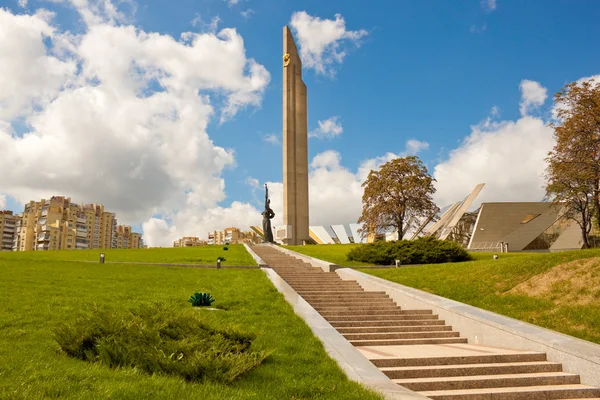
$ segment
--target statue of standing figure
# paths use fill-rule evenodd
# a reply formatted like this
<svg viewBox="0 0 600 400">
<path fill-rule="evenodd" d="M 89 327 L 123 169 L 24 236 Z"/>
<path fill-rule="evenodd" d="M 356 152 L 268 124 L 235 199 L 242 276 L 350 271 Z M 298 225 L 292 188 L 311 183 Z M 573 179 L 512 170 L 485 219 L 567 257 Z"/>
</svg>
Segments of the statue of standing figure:
<svg viewBox="0 0 600 400">
<path fill-rule="evenodd" d="M 264 243 L 274 243 L 273 234 L 271 226 L 271 219 L 276 215 L 270 207 L 270 200 L 268 197 L 268 188 L 266 183 L 265 185 L 266 192 L 265 197 L 265 210 L 261 213 L 263 216 L 263 220 L 262 225 L 263 223 Z"/>
</svg>

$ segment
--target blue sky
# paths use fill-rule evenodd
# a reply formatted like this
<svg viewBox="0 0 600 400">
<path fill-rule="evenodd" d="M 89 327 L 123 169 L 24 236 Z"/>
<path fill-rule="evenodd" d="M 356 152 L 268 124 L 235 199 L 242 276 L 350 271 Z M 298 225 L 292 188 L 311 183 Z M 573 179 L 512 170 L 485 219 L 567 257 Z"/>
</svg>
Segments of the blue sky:
<svg viewBox="0 0 600 400">
<path fill-rule="evenodd" d="M 205 119 L 206 129 L 202 131 L 215 145 L 230 150 L 233 161 L 218 164 L 210 175 L 223 180 L 223 192 L 210 198 L 206 205 L 178 216 L 189 221 L 190 215 L 237 215 L 231 202 L 244 203 L 240 213 L 259 211 L 263 192 L 247 184 L 249 179 L 276 184 L 282 181 L 281 146 L 265 140 L 270 134 L 281 138 L 282 27 L 290 22 L 294 13 L 304 11 L 312 21 L 343 19 L 345 32 L 364 32 L 359 38 L 334 41 L 337 51 L 344 51 L 343 61 L 329 64 L 325 75 L 314 68 L 304 68 L 304 80 L 308 87 L 309 131 L 332 117 L 342 132 L 333 137 L 309 139 L 309 161 L 317 157 L 311 196 L 331 189 L 332 195 L 315 200 L 310 223 L 348 223 L 357 217 L 361 165 L 377 165 L 393 156 L 417 152 L 437 179 L 440 206 L 466 195 L 475 182 L 486 181 L 483 200 L 540 200 L 543 194 L 542 184 L 543 156 L 553 144 L 547 125 L 551 120 L 552 95 L 569 82 L 599 74 L 600 53 L 595 51 L 600 31 L 600 3 L 596 1 L 513 1 L 509 0 L 461 1 L 284 1 L 238 0 L 113 2 L 124 18 L 112 20 L 109 12 L 91 2 L 83 7 L 81 0 L 54 2 L 29 0 L 24 7 L 15 0 L 0 0 L 6 19 L 21 15 L 39 15 L 40 7 L 56 13 L 49 23 L 57 32 L 85 36 L 92 32 L 92 26 L 135 26 L 139 32 L 160 34 L 178 41 L 183 31 L 216 36 L 224 28 L 234 28 L 243 41 L 242 55 L 264 67 L 271 79 L 256 92 L 260 100 L 247 102 L 226 122 L 219 119 L 227 97 L 226 92 L 209 93 L 213 114 Z M 70 181 L 54 183 L 51 175 L 42 183 L 16 185 L 11 179 L 0 180 L 0 194 L 6 195 L 6 206 L 20 212 L 22 199 L 28 195 L 64 194 L 78 201 L 101 201 L 121 211 L 124 221 L 162 237 L 194 233 L 194 227 L 176 228 L 177 213 L 187 208 L 181 196 L 176 201 L 161 194 L 141 212 L 133 212 L 123 203 L 138 201 L 136 193 L 121 197 L 101 191 L 98 199 L 84 198 L 89 190 Z M 13 144 L 32 128 L 24 121 L 51 106 L 57 97 L 71 88 L 63 82 L 41 106 L 0 117 L 11 126 Z M 201 180 L 185 186 L 170 179 L 171 186 L 195 193 L 194 201 L 202 204 L 207 181 Z M 474 155 L 497 150 L 503 160 L 473 162 Z M 220 226 L 213 219 L 200 218 L 195 229 L 201 233 Z M 80 70 L 94 56 L 77 51 L 72 61 Z M 343 209 L 350 201 L 347 212 L 330 221 L 320 215 L 328 215 L 330 209 Z M 43 38 L 49 55 L 59 38 Z M 196 174 L 203 161 L 199 155 L 187 173 Z M 529 177 L 515 183 L 508 179 L 497 179 L 499 175 Z M 84 18 L 85 12 L 97 13 L 98 21 L 91 23 Z M 410 139 L 423 143 L 417 151 L 406 144 Z M 352 195 L 344 199 L 347 181 L 353 185 Z M 145 90 L 161 92 L 160 85 L 149 83 Z M 145 162 L 131 161 L 129 168 L 142 168 Z M 90 86 L 103 78 L 85 76 Z M 530 105 L 524 113 L 521 104 L 531 95 Z M 11 99 L 0 97 L 0 108 Z M 143 179 L 152 180 L 150 169 Z M 298 42 L 300 33 L 297 26 L 294 31 Z M 86 129 L 80 131 L 85 145 Z M 145 225 L 153 215 L 155 224 Z M 224 217 L 223 224 L 236 222 Z M 111 173 L 108 169 L 96 179 Z M 525 80 L 536 83 L 523 86 Z"/>
</svg>

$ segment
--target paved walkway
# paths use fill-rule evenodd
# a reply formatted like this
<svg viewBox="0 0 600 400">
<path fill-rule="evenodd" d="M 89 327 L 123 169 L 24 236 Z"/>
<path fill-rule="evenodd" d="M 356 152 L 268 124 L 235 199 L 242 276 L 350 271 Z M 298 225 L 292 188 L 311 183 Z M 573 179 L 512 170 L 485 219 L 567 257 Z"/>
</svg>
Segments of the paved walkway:
<svg viewBox="0 0 600 400">
<path fill-rule="evenodd" d="M 461 336 L 430 310 L 406 310 L 399 307 L 383 292 L 366 291 L 355 281 L 342 280 L 336 273 L 327 273 L 282 252 L 271 246 L 257 245 L 251 248 L 260 257 L 335 328 L 367 358 L 397 384 L 433 399 L 443 400 L 468 399 L 476 400 L 491 399 L 523 400 L 600 398 L 600 389 L 580 384 L 579 375 L 562 372 L 562 364 L 547 361 L 545 353 L 521 351 L 493 347 L 469 345 L 467 339 Z"/>
</svg>

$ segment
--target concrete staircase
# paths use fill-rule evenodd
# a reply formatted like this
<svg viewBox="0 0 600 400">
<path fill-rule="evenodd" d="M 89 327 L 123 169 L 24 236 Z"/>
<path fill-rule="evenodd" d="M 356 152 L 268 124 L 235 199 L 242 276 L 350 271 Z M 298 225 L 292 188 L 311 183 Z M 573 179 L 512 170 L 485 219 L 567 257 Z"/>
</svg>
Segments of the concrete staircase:
<svg viewBox="0 0 600 400">
<path fill-rule="evenodd" d="M 272 246 L 256 245 L 251 249 L 351 343 L 392 380 L 398 384 L 432 399 L 445 400 L 466 399 L 479 400 L 498 399 L 523 400 L 600 398 L 600 388 L 581 385 L 579 375 L 562 372 L 562 364 L 546 361 L 546 354 L 469 345 L 467 341 L 430 310 L 405 310 L 400 308 L 383 292 L 366 291 L 355 281 L 344 281 L 335 273 L 327 273 L 283 252 Z"/>
</svg>

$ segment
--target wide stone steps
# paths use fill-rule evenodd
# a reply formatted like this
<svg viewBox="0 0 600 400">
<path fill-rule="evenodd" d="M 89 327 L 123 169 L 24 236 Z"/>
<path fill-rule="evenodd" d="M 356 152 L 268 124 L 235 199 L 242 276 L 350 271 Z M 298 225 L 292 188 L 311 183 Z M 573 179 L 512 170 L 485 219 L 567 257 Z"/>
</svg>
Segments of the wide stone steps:
<svg viewBox="0 0 600 400">
<path fill-rule="evenodd" d="M 323 317 L 329 321 L 334 321 L 338 322 L 345 321 L 390 321 L 413 320 L 425 320 L 436 319 L 439 317 L 436 315 L 424 314 L 393 314 L 371 315 L 355 315 L 323 315 Z"/>
<path fill-rule="evenodd" d="M 512 363 L 466 364 L 460 365 L 438 366 L 386 367 L 380 368 L 389 378 L 394 379 L 426 378 L 441 377 L 469 376 L 484 375 L 494 375 L 517 374 L 545 372 L 562 372 L 562 364 L 552 362 L 542 361 L 540 362 L 528 362 Z"/>
<path fill-rule="evenodd" d="M 598 398 L 600 395 L 600 389 L 598 388 L 585 385 L 544 385 L 546 386 L 486 388 L 455 390 L 431 391 L 423 391 L 419 393 L 433 400 L 540 400 L 563 399 L 583 399 Z"/>
<path fill-rule="evenodd" d="M 328 321 L 332 326 L 336 328 L 355 327 L 379 327 L 402 326 L 414 326 L 418 325 L 425 326 L 445 326 L 445 321 L 437 319 L 425 320 L 409 320 L 388 320 L 368 321 L 370 320 L 362 321 L 340 321 L 332 320 Z"/>
<path fill-rule="evenodd" d="M 400 358 L 395 358 L 375 359 L 370 361 L 380 368 L 396 367 L 437 366 L 449 366 L 469 364 L 513 363 L 526 362 L 538 362 L 547 361 L 546 353 L 530 352 L 524 352 L 513 354 L 495 354 L 475 355 L 461 356 L 439 357 Z"/>
<path fill-rule="evenodd" d="M 350 343 L 355 346 L 400 346 L 413 345 L 436 344 L 446 344 L 467 343 L 468 340 L 465 338 L 457 337 L 455 338 L 430 338 L 408 339 L 394 339 L 372 340 L 349 340 Z"/>
<path fill-rule="evenodd" d="M 393 356 L 370 356 L 371 362 L 396 383 L 434 400 L 537 400 L 560 399 L 600 399 L 600 389 L 580 384 L 579 375 L 562 372 L 562 364 L 548 361 L 544 353 L 508 350 L 492 354 L 481 354 L 472 351 L 465 355 L 449 355 L 469 346 L 467 339 L 462 337 L 430 310 L 403 310 L 383 291 L 366 291 L 355 281 L 342 280 L 336 273 L 327 273 L 269 246 L 254 246 L 254 251 L 284 280 L 352 344 L 360 349 L 370 349 L 370 354 L 387 354 L 386 345 L 391 349 L 399 349 L 393 346 L 415 346 L 412 351 L 391 350 Z M 405 359 L 394 356 L 407 353 Z M 437 351 L 435 346 L 440 346 L 441 356 Z"/>
<path fill-rule="evenodd" d="M 402 386 L 414 391 L 460 390 L 465 389 L 488 388 L 529 386 L 558 385 L 580 384 L 580 379 L 578 375 L 561 372 L 544 372 L 540 373 L 511 374 L 456 377 L 416 378 L 408 379 L 393 379 L 393 381 Z"/>
<path fill-rule="evenodd" d="M 420 325 L 409 326 L 391 326 L 375 327 L 371 326 L 365 327 L 347 327 L 349 328 L 340 327 L 336 328 L 339 333 L 345 335 L 345 334 L 364 333 L 380 333 L 413 332 L 440 331 L 450 331 L 452 330 L 451 326 L 443 325 L 433 325 L 429 326 L 425 325 L 419 326 Z"/>
<path fill-rule="evenodd" d="M 421 332 L 397 332 L 375 333 L 362 333 L 342 334 L 348 341 L 361 340 L 372 340 L 395 339 L 406 339 L 429 338 L 437 338 L 458 337 L 461 335 L 457 332 L 449 331 L 425 331 Z"/>
</svg>

